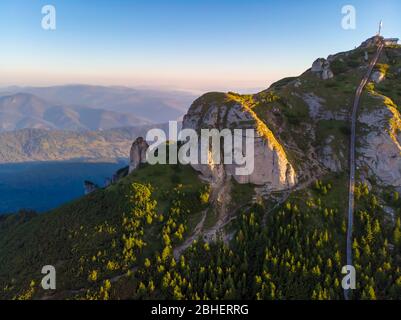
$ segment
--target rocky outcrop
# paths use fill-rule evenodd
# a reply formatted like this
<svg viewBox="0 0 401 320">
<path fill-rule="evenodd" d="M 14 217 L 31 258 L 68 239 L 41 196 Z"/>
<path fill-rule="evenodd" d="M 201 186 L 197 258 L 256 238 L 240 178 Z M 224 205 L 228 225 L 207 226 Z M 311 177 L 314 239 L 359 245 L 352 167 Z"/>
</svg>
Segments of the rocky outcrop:
<svg viewBox="0 0 401 320">
<path fill-rule="evenodd" d="M 236 174 L 236 169 L 242 166 L 234 162 L 233 164 L 215 164 L 210 160 L 208 164 L 204 164 L 192 165 L 194 169 L 200 172 L 204 178 L 213 181 L 217 181 L 222 179 L 227 176 L 231 176 L 239 183 L 251 183 L 257 185 L 264 185 L 270 190 L 281 190 L 293 187 L 297 182 L 297 176 L 293 167 L 289 161 L 283 147 L 274 136 L 266 124 L 262 122 L 245 102 L 238 99 L 234 95 L 219 93 L 209 93 L 195 101 L 184 118 L 183 123 L 183 128 L 190 128 L 195 129 L 198 133 L 202 129 L 215 128 L 220 130 L 228 128 L 231 129 L 255 129 L 254 156 L 254 169 L 252 173 L 248 175 L 240 175 Z M 246 140 L 242 139 L 243 144 L 242 149 L 246 153 Z"/>
<path fill-rule="evenodd" d="M 318 96 L 313 93 L 304 93 L 301 97 L 308 107 L 309 111 L 309 116 L 314 120 L 346 120 L 348 116 L 348 110 L 344 107 L 339 106 L 338 110 L 334 111 L 327 110 L 326 104 L 326 100 Z"/>
<path fill-rule="evenodd" d="M 367 110 L 360 115 L 359 122 L 363 127 L 359 149 L 357 150 L 359 155 L 358 160 L 358 164 L 362 169 L 367 167 L 369 174 L 376 177 L 379 183 L 385 186 L 401 187 L 401 119 L 400 114 L 389 98 L 378 97 L 377 100 L 377 105 L 374 110 Z"/>
<path fill-rule="evenodd" d="M 18 163 L 36 161 L 99 161 L 109 162 L 129 158 L 129 151 L 133 141 L 139 136 L 145 135 L 148 130 L 152 128 L 157 128 L 166 129 L 166 125 L 146 126 L 119 128 L 101 131 L 87 131 L 83 132 L 61 131 L 53 131 L 38 129 L 27 129 L 9 132 L 0 133 L 0 163 Z"/>
<path fill-rule="evenodd" d="M 320 59 L 315 60 L 313 64 L 312 65 L 311 72 L 315 74 L 321 78 L 322 80 L 326 80 L 330 79 L 334 77 L 334 75 L 330 68 L 330 62 L 327 60 L 323 58 L 318 58 Z"/>
<path fill-rule="evenodd" d="M 129 165 L 129 173 L 130 173 L 136 169 L 141 163 L 145 163 L 146 161 L 146 152 L 149 146 L 147 142 L 142 137 L 138 137 L 134 142 L 132 145 L 130 152 Z"/>
<path fill-rule="evenodd" d="M 377 84 L 378 84 L 385 80 L 385 74 L 379 71 L 374 71 L 376 72 L 373 72 L 371 76 L 371 80 Z"/>
</svg>

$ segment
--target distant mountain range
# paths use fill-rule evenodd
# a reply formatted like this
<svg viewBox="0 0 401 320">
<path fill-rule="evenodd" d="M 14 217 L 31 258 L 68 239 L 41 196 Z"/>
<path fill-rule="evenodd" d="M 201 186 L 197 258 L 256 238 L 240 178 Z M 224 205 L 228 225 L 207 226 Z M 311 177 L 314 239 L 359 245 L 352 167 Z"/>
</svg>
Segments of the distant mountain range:
<svg viewBox="0 0 401 320">
<path fill-rule="evenodd" d="M 144 125 L 150 122 L 130 114 L 123 114 L 116 112 L 99 109 L 55 104 L 29 93 L 18 93 L 0 97 L 0 132 L 29 128 L 45 129 L 52 130 L 73 130 L 78 131 L 108 129 L 118 127 Z"/>
<path fill-rule="evenodd" d="M 15 163 L 39 161 L 68 161 L 72 160 L 77 161 L 115 161 L 128 158 L 131 145 L 134 140 L 139 136 L 145 136 L 148 129 L 156 127 L 153 125 L 144 125 L 146 126 L 131 127 L 111 129 L 102 131 L 92 131 L 82 132 L 36 129 L 26 129 L 10 132 L 6 132 L 0 133 L 0 163 Z M 166 125 L 157 125 L 158 128 L 166 129 Z"/>
<path fill-rule="evenodd" d="M 102 109 L 115 112 L 133 115 L 138 118 L 153 123 L 162 123 L 181 118 L 186 112 L 197 95 L 189 92 L 176 90 L 157 90 L 120 87 L 93 86 L 87 85 L 67 85 L 63 86 L 41 87 L 22 87 L 14 86 L 0 89 L 0 96 L 17 94 L 21 92 L 34 95 L 46 101 L 51 105 L 73 106 L 81 108 Z M 103 118 L 113 117 L 111 115 L 103 115 Z M 133 122 L 128 125 L 134 125 Z"/>
</svg>

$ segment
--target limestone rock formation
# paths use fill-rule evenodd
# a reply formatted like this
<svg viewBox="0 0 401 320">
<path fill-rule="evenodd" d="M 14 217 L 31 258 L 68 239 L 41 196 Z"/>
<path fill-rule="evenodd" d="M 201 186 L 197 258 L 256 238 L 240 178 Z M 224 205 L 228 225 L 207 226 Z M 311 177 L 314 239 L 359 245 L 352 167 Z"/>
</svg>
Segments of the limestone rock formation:
<svg viewBox="0 0 401 320">
<path fill-rule="evenodd" d="M 328 60 L 321 58 L 318 59 L 313 62 L 312 66 L 311 71 L 321 78 L 322 80 L 326 80 L 330 79 L 334 77 L 334 75 L 330 68 L 330 63 Z"/>
<path fill-rule="evenodd" d="M 382 185 L 397 187 L 401 187 L 401 120 L 400 113 L 390 99 L 379 97 L 377 99 L 377 105 L 374 110 L 366 110 L 359 116 L 359 122 L 364 128 L 361 135 L 361 147 L 357 150 L 359 155 L 358 164 L 362 169 L 366 168 L 370 174 L 376 177 Z"/>
<path fill-rule="evenodd" d="M 297 182 L 297 175 L 292 165 L 289 161 L 283 147 L 274 136 L 265 123 L 260 120 L 244 102 L 237 100 L 231 94 L 215 93 L 209 93 L 196 100 L 192 105 L 183 121 L 183 128 L 190 128 L 194 129 L 199 133 L 201 129 L 214 128 L 222 130 L 226 128 L 235 129 L 255 129 L 254 156 L 254 171 L 249 175 L 240 175 L 236 174 L 236 168 L 243 167 L 235 162 L 232 164 L 213 164 L 211 160 L 208 164 L 193 165 L 194 169 L 200 172 L 204 178 L 213 181 L 220 180 L 226 176 L 231 176 L 239 183 L 251 183 L 257 185 L 264 185 L 270 190 L 283 190 L 294 186 Z M 242 149 L 246 153 L 246 140 L 242 139 L 243 144 Z"/>
<path fill-rule="evenodd" d="M 379 71 L 374 71 L 376 72 L 373 72 L 371 76 L 371 80 L 375 82 L 377 84 L 378 84 L 385 80 L 385 74 Z"/>
<path fill-rule="evenodd" d="M 196 100 L 190 108 L 183 121 L 183 129 L 191 128 L 200 133 L 201 129 L 255 129 L 256 135 L 254 146 L 254 172 L 248 175 L 238 175 L 235 170 L 241 167 L 239 163 L 227 164 L 213 163 L 210 153 L 207 164 L 195 164 L 191 165 L 208 181 L 214 182 L 223 180 L 227 177 L 232 177 L 239 183 L 250 183 L 260 186 L 265 190 L 284 190 L 310 181 L 329 172 L 341 172 L 348 169 L 349 127 L 349 118 L 356 89 L 360 78 L 354 79 L 355 74 L 364 74 L 371 47 L 380 42 L 382 38 L 374 37 L 362 44 L 362 48 L 318 59 L 313 63 L 312 68 L 297 78 L 284 79 L 264 91 L 254 95 L 239 95 L 232 93 L 209 93 Z M 358 174 L 363 174 L 367 177 L 376 177 L 382 185 L 401 187 L 401 143 L 400 136 L 401 120 L 396 106 L 392 106 L 382 97 L 377 99 L 377 106 L 366 108 L 362 105 L 359 110 L 360 114 L 357 137 L 358 153 Z M 382 57 L 381 63 L 388 64 L 390 69 L 386 80 L 380 71 L 373 73 L 372 80 L 384 84 L 397 78 L 401 72 L 400 64 L 401 50 L 394 48 Z M 139 139 L 132 145 L 130 160 L 130 172 L 145 160 L 145 154 L 148 147 L 144 139 Z M 336 70 L 336 76 L 332 81 L 326 82 L 321 81 L 335 77 L 331 69 Z M 243 139 L 243 152 L 246 152 L 246 143 Z"/>
<path fill-rule="evenodd" d="M 132 145 L 130 152 L 129 165 L 129 173 L 130 173 L 136 169 L 141 163 L 145 163 L 146 161 L 146 152 L 149 146 L 145 139 L 141 137 L 138 137 L 134 142 Z"/>
</svg>

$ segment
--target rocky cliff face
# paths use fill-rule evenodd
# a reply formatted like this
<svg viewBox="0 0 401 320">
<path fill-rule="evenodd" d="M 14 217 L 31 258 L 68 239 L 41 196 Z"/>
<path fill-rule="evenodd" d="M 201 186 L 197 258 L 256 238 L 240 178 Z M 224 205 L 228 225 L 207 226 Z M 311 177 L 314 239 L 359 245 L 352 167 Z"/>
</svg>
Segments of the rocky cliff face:
<svg viewBox="0 0 401 320">
<path fill-rule="evenodd" d="M 233 164 L 206 164 L 193 165 L 194 168 L 202 173 L 203 177 L 212 180 L 218 180 L 226 176 L 232 176 L 238 183 L 251 183 L 257 185 L 265 185 L 271 190 L 281 190 L 293 187 L 297 181 L 297 175 L 285 152 L 283 147 L 280 143 L 274 136 L 266 124 L 262 122 L 247 104 L 247 102 L 238 96 L 232 94 L 214 93 L 209 93 L 195 101 L 184 118 L 183 123 L 183 128 L 190 128 L 199 132 L 203 129 L 215 128 L 220 130 L 228 128 L 231 129 L 255 129 L 256 136 L 254 146 L 254 171 L 249 175 L 238 175 L 235 170 L 242 166 L 234 162 Z M 243 138 L 243 149 L 246 153 L 246 140 Z"/>
<path fill-rule="evenodd" d="M 256 134 L 254 146 L 254 171 L 248 175 L 238 175 L 235 170 L 242 167 L 238 163 L 228 164 L 214 164 L 209 153 L 209 164 L 193 164 L 194 169 L 200 172 L 203 178 L 217 185 L 229 176 L 241 184 L 250 183 L 261 187 L 267 191 L 289 189 L 312 181 L 329 172 L 341 173 L 348 169 L 350 129 L 349 121 L 356 90 L 367 70 L 369 62 L 375 51 L 375 37 L 354 50 L 340 53 L 316 60 L 311 68 L 299 77 L 283 79 L 275 83 L 268 89 L 253 95 L 242 95 L 234 93 L 208 93 L 197 99 L 190 108 L 183 121 L 183 129 L 190 128 L 200 133 L 201 129 L 254 129 Z M 358 173 L 371 178 L 383 186 L 401 187 L 401 122 L 400 117 L 401 93 L 401 47 L 387 45 L 365 93 L 360 105 L 357 141 L 358 147 Z M 143 139 L 135 142 L 131 150 L 130 171 L 134 170 L 143 160 L 147 144 Z M 244 138 L 242 152 L 247 150 Z"/>
</svg>

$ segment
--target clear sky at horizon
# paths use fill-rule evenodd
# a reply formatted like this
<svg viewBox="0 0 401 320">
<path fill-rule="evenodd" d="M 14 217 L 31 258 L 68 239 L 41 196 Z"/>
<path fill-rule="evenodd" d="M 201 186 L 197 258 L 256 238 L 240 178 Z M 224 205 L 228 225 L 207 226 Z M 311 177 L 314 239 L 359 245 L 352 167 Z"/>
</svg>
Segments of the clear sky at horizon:
<svg viewBox="0 0 401 320">
<path fill-rule="evenodd" d="M 168 1 L 89 0 L 85 1 L 73 0 L 0 0 L 0 37 L 1 41 L 0 86 L 15 85 L 47 85 L 73 83 L 137 86 L 168 87 L 201 90 L 236 90 L 243 91 L 267 87 L 272 81 L 299 74 L 309 67 L 316 58 L 351 49 L 376 33 L 380 19 L 384 21 L 384 36 L 401 37 L 401 1 L 397 0 L 302 0 L 297 0 L 197 1 L 172 0 Z M 47 32 L 41 28 L 41 7 L 48 4 L 55 5 L 57 12 L 57 30 Z M 355 5 L 356 11 L 356 30 L 344 30 L 341 26 L 343 5 Z"/>
</svg>

